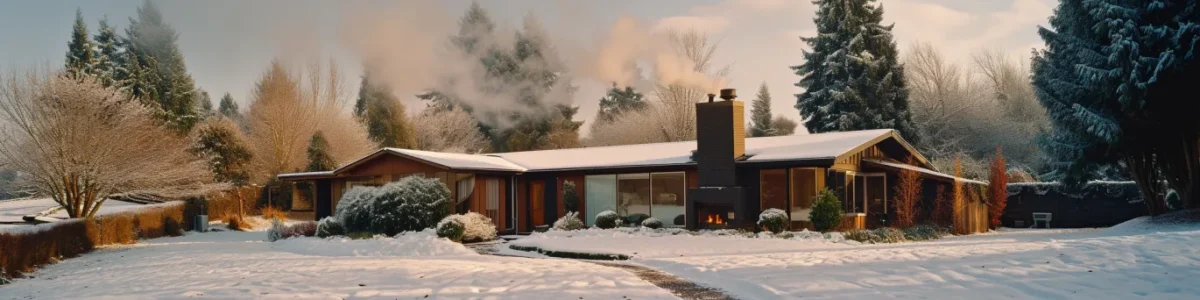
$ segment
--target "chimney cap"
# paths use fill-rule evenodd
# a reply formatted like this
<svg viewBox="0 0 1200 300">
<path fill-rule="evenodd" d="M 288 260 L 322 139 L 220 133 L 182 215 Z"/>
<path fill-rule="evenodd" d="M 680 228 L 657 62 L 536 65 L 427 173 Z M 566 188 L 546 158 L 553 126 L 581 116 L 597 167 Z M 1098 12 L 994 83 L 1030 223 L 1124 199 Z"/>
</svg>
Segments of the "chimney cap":
<svg viewBox="0 0 1200 300">
<path fill-rule="evenodd" d="M 721 89 L 720 92 L 720 98 L 725 100 L 727 101 L 731 101 L 737 98 L 736 89 L 730 88 L 726 88 L 728 89 Z"/>
<path fill-rule="evenodd" d="M 710 94 L 712 93 L 708 94 L 707 95 L 709 104 L 710 103 L 714 102 L 714 98 L 717 96 L 714 94 Z"/>
</svg>

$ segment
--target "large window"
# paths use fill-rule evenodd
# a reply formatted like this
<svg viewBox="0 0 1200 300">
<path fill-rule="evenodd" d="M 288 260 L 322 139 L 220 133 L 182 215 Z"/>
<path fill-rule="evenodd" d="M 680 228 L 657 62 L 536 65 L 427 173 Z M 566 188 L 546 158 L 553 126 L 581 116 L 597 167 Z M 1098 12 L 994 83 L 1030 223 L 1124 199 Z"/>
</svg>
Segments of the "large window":
<svg viewBox="0 0 1200 300">
<path fill-rule="evenodd" d="M 824 176 L 820 176 L 824 170 L 817 168 L 793 168 L 791 171 L 791 219 L 794 221 L 810 221 L 809 216 L 814 203 L 814 198 L 824 186 Z"/>
<path fill-rule="evenodd" d="M 665 226 L 683 226 L 681 221 L 676 225 L 676 219 L 683 220 L 686 191 L 686 175 L 682 172 L 672 172 L 668 173 L 641 173 L 610 175 L 593 175 L 585 177 L 586 221 L 589 226 L 594 225 L 595 216 L 604 210 L 613 210 L 628 221 L 637 222 L 649 217 L 659 218 Z"/>
<path fill-rule="evenodd" d="M 586 210 L 585 223 L 589 226 L 594 225 L 595 216 L 603 211 L 610 210 L 616 211 L 617 187 L 617 182 L 616 175 L 594 175 L 585 177 L 585 189 Z"/>
<path fill-rule="evenodd" d="M 648 218 L 650 214 L 651 195 L 650 178 L 649 173 L 637 173 L 635 174 L 620 174 L 617 176 L 618 180 L 618 214 L 622 216 L 638 216 L 643 215 Z"/>
<path fill-rule="evenodd" d="M 683 226 L 683 220 L 685 212 L 686 178 L 684 172 L 674 172 L 672 173 L 651 173 L 651 180 L 652 194 L 653 198 L 650 215 L 662 221 L 665 226 Z"/>
</svg>

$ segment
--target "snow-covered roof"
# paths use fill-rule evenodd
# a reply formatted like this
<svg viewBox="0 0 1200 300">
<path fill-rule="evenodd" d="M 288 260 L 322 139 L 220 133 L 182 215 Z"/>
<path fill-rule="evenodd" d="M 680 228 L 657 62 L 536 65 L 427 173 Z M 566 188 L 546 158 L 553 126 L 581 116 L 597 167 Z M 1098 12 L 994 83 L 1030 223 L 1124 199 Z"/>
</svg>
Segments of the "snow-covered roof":
<svg viewBox="0 0 1200 300">
<path fill-rule="evenodd" d="M 474 154 L 447 153 L 394 148 L 384 148 L 384 150 L 396 154 L 413 158 L 452 169 L 461 170 L 509 171 L 516 172 L 522 172 L 528 169 L 498 157 Z"/>
<path fill-rule="evenodd" d="M 380 155 L 387 154 L 402 156 L 451 169 L 469 171 L 535 172 L 608 168 L 633 168 L 695 164 L 691 157 L 696 147 L 696 141 L 676 142 L 516 152 L 488 154 L 465 154 L 436 152 L 394 148 L 385 148 L 330 172 L 293 173 L 280 175 L 281 179 L 303 180 L 308 178 L 333 176 Z M 889 137 L 899 138 L 892 129 L 869 130 L 769 137 L 749 138 L 745 140 L 745 154 L 749 157 L 740 163 L 833 159 L 853 152 Z"/>
<path fill-rule="evenodd" d="M 625 167 L 646 167 L 691 164 L 692 151 L 696 149 L 696 141 L 662 143 L 534 151 L 490 154 L 526 168 L 529 171 L 541 171 Z M 745 152 L 749 158 L 744 162 L 762 162 L 835 158 L 871 141 L 889 134 L 893 131 L 889 129 L 873 130 L 752 138 L 747 138 Z"/>
<path fill-rule="evenodd" d="M 875 164 L 887 167 L 917 171 L 929 175 L 962 182 L 976 184 L 985 185 L 989 184 L 987 182 L 957 177 L 932 170 L 902 163 L 879 160 L 871 159 L 863 159 L 864 162 Z"/>
</svg>

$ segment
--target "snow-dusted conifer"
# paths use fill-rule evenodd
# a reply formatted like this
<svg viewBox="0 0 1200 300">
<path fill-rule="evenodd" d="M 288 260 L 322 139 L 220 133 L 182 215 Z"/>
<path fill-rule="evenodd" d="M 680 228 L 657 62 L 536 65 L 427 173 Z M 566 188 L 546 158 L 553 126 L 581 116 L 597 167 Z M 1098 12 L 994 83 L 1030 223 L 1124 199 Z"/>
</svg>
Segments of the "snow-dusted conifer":
<svg viewBox="0 0 1200 300">
<path fill-rule="evenodd" d="M 771 98 L 767 85 L 763 81 L 755 98 L 752 102 L 751 117 L 751 126 L 749 132 L 749 137 L 763 137 L 776 135 L 772 125 Z"/>
<path fill-rule="evenodd" d="M 797 96 L 797 104 L 808 130 L 815 133 L 871 129 L 890 128 L 898 130 L 905 139 L 915 144 L 920 139 L 911 120 L 903 68 L 898 59 L 891 25 L 883 25 L 883 8 L 877 0 L 817 0 L 817 15 L 814 20 L 818 31 L 817 36 L 801 38 L 813 49 L 804 51 L 805 63 L 791 68 L 803 79 L 796 85 L 806 90 Z"/>
<path fill-rule="evenodd" d="M 93 43 L 90 39 L 86 23 L 83 18 L 82 11 L 78 8 L 72 31 L 71 39 L 68 44 L 68 50 L 66 56 L 66 70 L 69 75 L 78 77 L 84 74 L 92 74 L 93 70 L 96 66 L 96 53 L 93 47 Z"/>
</svg>

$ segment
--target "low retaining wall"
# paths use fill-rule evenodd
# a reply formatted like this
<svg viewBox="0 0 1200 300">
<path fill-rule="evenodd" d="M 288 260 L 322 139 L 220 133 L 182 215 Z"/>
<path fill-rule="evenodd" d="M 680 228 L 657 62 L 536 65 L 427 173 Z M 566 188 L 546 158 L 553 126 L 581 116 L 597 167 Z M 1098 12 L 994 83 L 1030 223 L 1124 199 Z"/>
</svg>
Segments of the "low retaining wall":
<svg viewBox="0 0 1200 300">
<path fill-rule="evenodd" d="M 1121 182 L 1093 181 L 1079 188 L 1073 189 L 1058 183 L 1010 183 L 1007 188 L 1009 194 L 1005 211 L 1000 219 L 1005 227 L 1025 228 L 1033 226 L 1032 213 L 1052 213 L 1050 228 L 1082 228 L 1111 226 L 1141 216 L 1148 215 L 1148 211 L 1138 188 L 1134 182 Z"/>
</svg>

